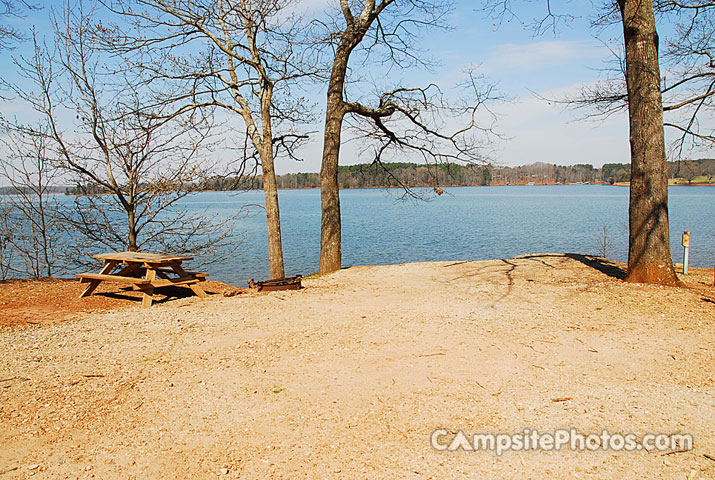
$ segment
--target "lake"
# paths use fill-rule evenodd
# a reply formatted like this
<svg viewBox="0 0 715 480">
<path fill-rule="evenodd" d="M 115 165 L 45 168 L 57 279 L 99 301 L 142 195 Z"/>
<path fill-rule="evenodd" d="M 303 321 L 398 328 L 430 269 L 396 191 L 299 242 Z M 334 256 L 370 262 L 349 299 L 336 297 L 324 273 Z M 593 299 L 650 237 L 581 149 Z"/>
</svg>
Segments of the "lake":
<svg viewBox="0 0 715 480">
<path fill-rule="evenodd" d="M 395 264 L 408 262 L 476 260 L 504 258 L 531 253 L 564 252 L 595 254 L 599 252 L 597 237 L 602 236 L 604 224 L 613 246 L 609 258 L 625 261 L 627 257 L 628 229 L 628 188 L 598 185 L 556 185 L 548 186 L 446 187 L 445 194 L 427 201 L 400 200 L 401 190 L 355 189 L 341 191 L 343 230 L 343 265 Z M 692 187 L 669 187 L 671 245 L 674 262 L 683 262 L 682 231 L 691 231 L 690 266 L 713 267 L 715 260 L 715 187 L 696 186 Z M 311 274 L 318 269 L 320 241 L 320 190 L 283 190 L 279 192 L 286 276 Z M 261 207 L 247 206 L 251 215 L 237 224 L 246 232 L 239 253 L 229 261 L 206 267 L 212 279 L 242 286 L 250 279 L 268 279 L 268 271 L 265 218 Z M 230 216 L 245 205 L 265 202 L 262 191 L 244 192 L 204 192 L 192 195 L 183 201 L 184 206 L 218 218 Z"/>
</svg>

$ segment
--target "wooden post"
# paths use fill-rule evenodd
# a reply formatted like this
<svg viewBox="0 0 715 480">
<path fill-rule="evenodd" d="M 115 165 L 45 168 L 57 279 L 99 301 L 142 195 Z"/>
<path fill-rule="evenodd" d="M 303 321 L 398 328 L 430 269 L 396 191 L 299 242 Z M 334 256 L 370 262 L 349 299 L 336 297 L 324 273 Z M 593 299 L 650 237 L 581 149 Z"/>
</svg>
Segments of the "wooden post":
<svg viewBox="0 0 715 480">
<path fill-rule="evenodd" d="M 684 248 L 683 272 L 683 274 L 688 274 L 689 253 L 690 239 L 690 232 L 685 231 L 682 236 L 682 244 Z"/>
</svg>

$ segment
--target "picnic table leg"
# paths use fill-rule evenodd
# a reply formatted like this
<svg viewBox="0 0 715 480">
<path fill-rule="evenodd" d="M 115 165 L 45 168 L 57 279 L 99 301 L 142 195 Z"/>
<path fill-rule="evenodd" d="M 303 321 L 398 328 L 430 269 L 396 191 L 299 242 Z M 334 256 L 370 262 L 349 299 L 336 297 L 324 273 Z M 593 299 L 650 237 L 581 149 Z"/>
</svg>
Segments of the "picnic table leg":
<svg viewBox="0 0 715 480">
<path fill-rule="evenodd" d="M 207 298 L 208 296 L 204 290 L 197 283 L 193 283 L 188 285 L 188 286 L 198 297 L 203 298 Z M 180 264 L 175 264 L 170 266 L 178 276 L 183 277 L 189 276 L 189 274 L 182 268 Z"/>
<path fill-rule="evenodd" d="M 199 283 L 188 284 L 189 287 L 198 297 L 203 298 L 208 298 L 208 294 L 197 284 Z"/>
<path fill-rule="evenodd" d="M 115 275 L 122 276 L 128 276 L 133 273 L 143 265 L 140 263 L 135 263 L 133 262 L 128 264 Z M 135 275 L 130 275 L 133 276 Z"/>
<path fill-rule="evenodd" d="M 145 285 L 139 285 L 143 292 L 142 307 L 147 308 L 151 307 L 153 299 L 153 293 L 154 287 L 150 283 Z M 156 270 L 147 267 L 146 275 L 146 279 L 150 281 L 154 281 L 156 277 Z"/>
<path fill-rule="evenodd" d="M 85 289 L 80 296 L 80 299 L 91 295 L 101 282 L 101 280 L 90 280 L 89 285 Z M 114 260 L 105 260 L 105 264 L 103 268 L 100 272 L 100 274 L 108 274 L 117 265 L 118 261 Z"/>
</svg>

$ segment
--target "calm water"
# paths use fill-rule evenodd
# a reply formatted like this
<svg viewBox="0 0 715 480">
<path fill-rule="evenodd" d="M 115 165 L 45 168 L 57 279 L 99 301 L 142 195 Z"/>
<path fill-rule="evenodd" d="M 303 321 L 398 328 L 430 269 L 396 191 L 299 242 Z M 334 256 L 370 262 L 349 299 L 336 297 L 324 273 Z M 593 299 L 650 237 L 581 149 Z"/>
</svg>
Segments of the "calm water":
<svg viewBox="0 0 715 480">
<path fill-rule="evenodd" d="M 388 264 L 424 261 L 506 258 L 520 254 L 554 252 L 598 253 L 597 238 L 605 224 L 613 244 L 610 258 L 626 261 L 627 255 L 628 188 L 591 185 L 554 186 L 460 187 L 446 189 L 445 195 L 426 202 L 400 201 L 398 190 L 345 190 L 341 192 L 343 227 L 343 265 Z M 673 260 L 682 263 L 681 233 L 687 230 L 691 232 L 691 266 L 712 267 L 715 261 L 715 187 L 670 187 L 670 225 Z M 320 192 L 316 190 L 285 190 L 280 192 L 280 202 L 286 275 L 309 274 L 317 270 L 319 262 L 320 216 Z M 246 207 L 252 215 L 239 223 L 246 234 L 238 256 L 228 262 L 207 267 L 212 279 L 243 286 L 249 278 L 268 279 L 265 217 L 260 207 Z M 184 204 L 213 216 L 227 217 L 246 204 L 263 203 L 263 192 L 203 192 L 187 198 Z"/>
</svg>

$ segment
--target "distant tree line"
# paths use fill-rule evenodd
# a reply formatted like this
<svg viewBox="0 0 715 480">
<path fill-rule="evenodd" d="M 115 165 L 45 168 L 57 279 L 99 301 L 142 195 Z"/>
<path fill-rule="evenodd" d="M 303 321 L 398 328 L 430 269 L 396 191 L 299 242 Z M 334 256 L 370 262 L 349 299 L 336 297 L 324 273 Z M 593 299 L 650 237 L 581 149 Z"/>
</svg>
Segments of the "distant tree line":
<svg viewBox="0 0 715 480">
<path fill-rule="evenodd" d="M 344 188 L 399 187 L 423 186 L 434 187 L 453 185 L 468 186 L 538 184 L 597 183 L 611 184 L 630 181 L 630 164 L 608 163 L 599 168 L 586 164 L 563 166 L 539 162 L 533 164 L 515 167 L 501 167 L 477 165 L 462 165 L 452 164 L 430 165 L 407 163 L 361 164 L 340 166 L 338 170 L 339 186 Z M 715 158 L 669 162 L 670 178 L 679 179 L 678 183 L 715 183 Z M 262 177 L 243 178 L 218 176 L 207 179 L 194 188 L 201 190 L 233 190 L 262 188 Z M 292 173 L 277 176 L 277 188 L 317 188 L 321 185 L 319 173 Z"/>
<path fill-rule="evenodd" d="M 450 185 L 469 186 L 537 184 L 599 183 L 610 184 L 628 182 L 630 178 L 630 164 L 608 163 L 599 168 L 589 164 L 580 164 L 565 166 L 539 162 L 524 166 L 510 167 L 447 164 L 433 165 L 397 162 L 380 164 L 360 164 L 340 166 L 338 173 L 340 188 L 406 187 L 418 186 L 437 187 Z M 715 159 L 698 159 L 669 162 L 669 177 L 679 183 L 715 183 Z M 197 184 L 187 184 L 182 187 L 183 191 L 219 191 L 263 189 L 262 175 L 237 177 L 231 176 L 214 176 L 203 180 Z M 317 188 L 321 185 L 319 173 L 291 173 L 277 176 L 277 187 L 283 189 Z M 86 195 L 111 193 L 100 185 L 92 183 L 79 184 L 69 187 L 52 186 L 47 188 L 54 193 L 64 193 L 72 195 Z M 13 187 L 0 187 L 0 194 L 17 193 Z"/>
<path fill-rule="evenodd" d="M 0 189 L 0 195 L 16 195 L 18 192 L 16 187 L 10 186 L 2 186 Z M 56 186 L 48 186 L 47 189 L 48 193 L 68 193 L 68 187 L 58 185 Z M 30 187 L 24 189 L 25 192 L 30 192 Z"/>
</svg>

